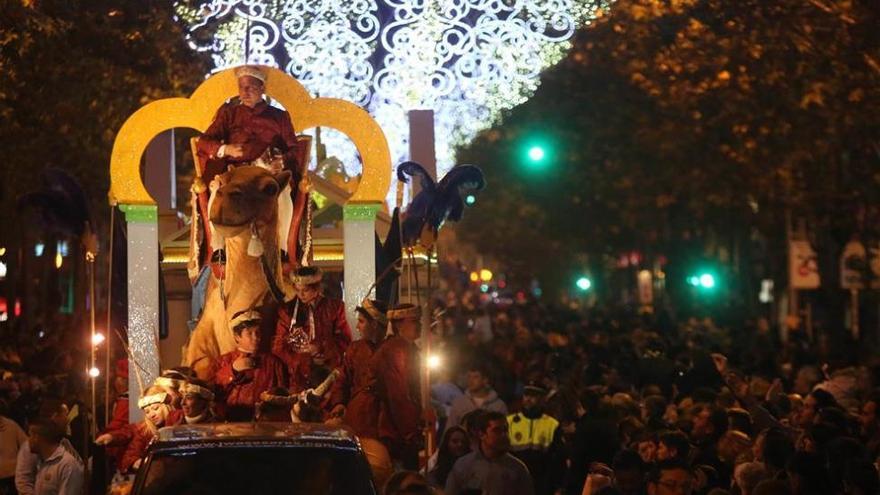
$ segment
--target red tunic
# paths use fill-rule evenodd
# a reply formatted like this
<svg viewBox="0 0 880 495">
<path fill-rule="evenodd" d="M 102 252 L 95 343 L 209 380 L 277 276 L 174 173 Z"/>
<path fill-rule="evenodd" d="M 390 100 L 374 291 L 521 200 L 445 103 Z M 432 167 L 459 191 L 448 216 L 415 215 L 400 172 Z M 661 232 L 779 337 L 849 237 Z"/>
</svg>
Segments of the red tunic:
<svg viewBox="0 0 880 495">
<path fill-rule="evenodd" d="M 288 383 L 284 363 L 274 355 L 266 353 L 257 353 L 253 357 L 256 361 L 256 367 L 241 372 L 233 370 L 233 363 L 245 354 L 238 350 L 220 356 L 218 363 L 218 369 L 214 378 L 214 382 L 218 390 L 217 404 L 225 404 L 225 419 L 232 421 L 248 421 L 254 418 L 254 407 L 261 393 L 277 387 L 283 387 Z"/>
<path fill-rule="evenodd" d="M 134 463 L 145 456 L 150 443 L 154 439 L 154 435 L 144 420 L 138 423 L 130 425 L 129 431 L 131 436 L 131 439 L 120 460 L 118 468 L 120 472 L 125 473 L 133 470 Z M 183 420 L 183 411 L 175 409 L 170 411 L 163 426 L 172 426 L 180 424 Z"/>
<path fill-rule="evenodd" d="M 288 112 L 271 106 L 264 102 L 260 102 L 253 108 L 237 103 L 230 102 L 222 106 L 218 111 L 212 123 L 199 139 L 197 149 L 199 156 L 206 165 L 203 175 L 205 183 L 209 183 L 215 174 L 225 172 L 227 165 L 239 165 L 248 163 L 260 158 L 270 146 L 277 149 L 282 153 L 286 168 L 294 172 L 295 176 L 293 184 L 297 184 L 303 173 L 297 158 L 297 138 Z M 239 158 L 217 158 L 218 149 L 225 144 L 235 144 L 243 146 L 243 156 Z"/>
<path fill-rule="evenodd" d="M 408 448 L 418 444 L 421 434 L 420 427 L 421 411 L 419 373 L 419 354 L 417 346 L 398 336 L 393 336 L 386 340 L 374 355 L 371 364 L 377 380 L 378 393 L 380 400 L 380 410 L 378 427 L 380 439 L 387 444 L 392 452 Z"/>
<path fill-rule="evenodd" d="M 124 446 L 130 439 L 128 415 L 129 401 L 127 392 L 118 396 L 114 402 L 111 419 L 103 430 L 97 436 L 104 434 L 109 434 L 113 436 L 113 441 L 105 447 L 106 454 L 114 463 L 118 463 L 119 459 L 125 450 Z"/>
<path fill-rule="evenodd" d="M 345 316 L 345 309 L 342 301 L 319 296 L 313 303 L 314 337 L 313 343 L 317 348 L 316 356 L 323 357 L 325 366 L 330 370 L 341 367 L 343 355 L 351 342 L 351 332 Z M 289 388 L 291 392 L 300 392 L 310 386 L 309 380 L 312 360 L 312 356 L 307 353 L 297 351 L 286 341 L 291 327 L 291 320 L 296 304 L 296 299 L 279 306 L 276 330 L 271 351 L 284 361 L 290 374 Z M 311 330 L 308 305 L 300 303 L 295 325 L 302 328 L 305 333 L 312 334 Z"/>
<path fill-rule="evenodd" d="M 378 426 L 380 406 L 379 399 L 377 395 L 377 379 L 371 364 L 372 358 L 383 342 L 375 343 L 362 339 L 354 342 L 349 346 L 345 353 L 341 370 L 342 374 L 334 384 L 331 400 L 331 405 L 346 404 L 346 410 L 343 422 L 350 427 L 359 437 L 379 438 Z"/>
</svg>

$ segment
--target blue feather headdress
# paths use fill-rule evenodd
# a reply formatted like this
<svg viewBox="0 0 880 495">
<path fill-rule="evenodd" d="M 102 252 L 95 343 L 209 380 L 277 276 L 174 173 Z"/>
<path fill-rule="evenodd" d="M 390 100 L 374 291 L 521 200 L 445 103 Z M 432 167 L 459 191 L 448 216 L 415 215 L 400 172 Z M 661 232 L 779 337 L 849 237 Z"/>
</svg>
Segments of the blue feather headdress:
<svg viewBox="0 0 880 495">
<path fill-rule="evenodd" d="M 398 165 L 397 178 L 406 184 L 408 177 L 418 177 L 421 189 L 406 208 L 406 216 L 402 224 L 402 245 L 410 248 L 421 240 L 423 245 L 433 244 L 441 227 L 445 221 L 458 221 L 462 218 L 465 206 L 462 193 L 466 191 L 479 191 L 485 188 L 486 183 L 482 170 L 474 165 L 460 165 L 451 169 L 439 182 L 435 182 L 425 169 L 418 163 L 410 161 Z"/>
</svg>

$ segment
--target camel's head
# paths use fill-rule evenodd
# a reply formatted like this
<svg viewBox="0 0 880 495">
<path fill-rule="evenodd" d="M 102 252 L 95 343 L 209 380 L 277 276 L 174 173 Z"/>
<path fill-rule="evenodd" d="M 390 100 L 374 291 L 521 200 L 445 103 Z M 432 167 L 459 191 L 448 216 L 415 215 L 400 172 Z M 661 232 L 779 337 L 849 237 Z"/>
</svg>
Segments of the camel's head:
<svg viewBox="0 0 880 495">
<path fill-rule="evenodd" d="M 265 169 L 254 166 L 241 166 L 216 177 L 219 184 L 209 214 L 211 220 L 217 228 L 225 230 L 227 236 L 236 235 L 248 227 L 252 222 L 272 222 L 277 214 L 277 198 L 283 187 L 289 183 L 292 174 L 288 171 L 273 173 Z"/>
</svg>

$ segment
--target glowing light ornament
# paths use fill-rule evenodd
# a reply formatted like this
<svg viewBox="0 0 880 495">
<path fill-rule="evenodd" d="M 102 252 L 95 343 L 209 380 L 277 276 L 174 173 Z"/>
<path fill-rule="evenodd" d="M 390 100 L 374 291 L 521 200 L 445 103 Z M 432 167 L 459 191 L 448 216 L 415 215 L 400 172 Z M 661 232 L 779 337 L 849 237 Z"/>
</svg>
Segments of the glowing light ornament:
<svg viewBox="0 0 880 495">
<path fill-rule="evenodd" d="M 281 67 L 302 82 L 312 93 L 349 100 L 366 107 L 387 133 L 394 164 L 408 159 L 408 109 L 430 109 L 434 110 L 438 173 L 442 177 L 454 164 L 453 149 L 470 141 L 477 133 L 493 125 L 503 111 L 524 102 L 537 89 L 539 73 L 560 60 L 571 45 L 567 41 L 578 26 L 588 23 L 610 4 L 609 0 L 194 0 L 177 2 L 177 14 L 189 27 L 188 41 L 195 50 L 211 52 L 216 71 L 245 62 L 245 51 L 249 62 Z M 342 134 L 328 132 L 322 136 L 330 154 L 340 158 L 349 177 L 360 174 L 360 167 L 355 149 Z"/>
</svg>

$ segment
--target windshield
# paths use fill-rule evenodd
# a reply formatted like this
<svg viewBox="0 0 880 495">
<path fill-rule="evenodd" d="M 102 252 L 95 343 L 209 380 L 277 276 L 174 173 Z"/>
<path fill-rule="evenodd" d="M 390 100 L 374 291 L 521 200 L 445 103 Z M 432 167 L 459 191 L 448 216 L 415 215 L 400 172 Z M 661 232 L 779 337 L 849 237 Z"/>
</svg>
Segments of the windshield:
<svg viewBox="0 0 880 495">
<path fill-rule="evenodd" d="M 189 450 L 155 453 L 148 464 L 139 493 L 146 495 L 214 495 L 333 494 L 374 495 L 369 468 L 363 457 L 353 450 L 323 447 L 261 446 L 250 447 L 196 448 Z"/>
</svg>

